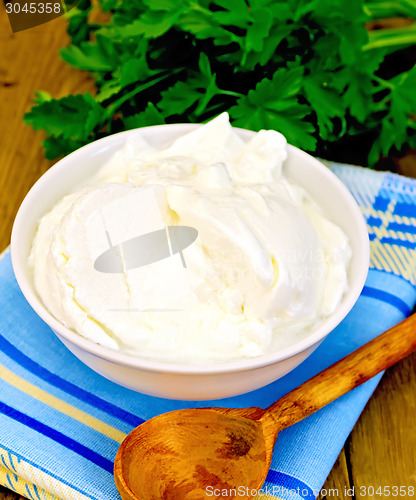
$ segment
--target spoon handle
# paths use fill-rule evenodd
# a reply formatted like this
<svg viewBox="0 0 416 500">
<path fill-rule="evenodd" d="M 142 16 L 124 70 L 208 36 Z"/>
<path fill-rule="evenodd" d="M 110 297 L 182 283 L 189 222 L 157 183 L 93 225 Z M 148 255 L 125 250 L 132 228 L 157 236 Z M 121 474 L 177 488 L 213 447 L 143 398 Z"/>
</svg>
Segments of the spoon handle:
<svg viewBox="0 0 416 500">
<path fill-rule="evenodd" d="M 281 429 L 285 428 L 299 421 L 330 403 L 394 364 L 405 357 L 416 349 L 416 313 L 409 317 L 390 329 L 351 353 L 298 387 L 267 408 L 266 413 L 272 414 Z"/>
</svg>

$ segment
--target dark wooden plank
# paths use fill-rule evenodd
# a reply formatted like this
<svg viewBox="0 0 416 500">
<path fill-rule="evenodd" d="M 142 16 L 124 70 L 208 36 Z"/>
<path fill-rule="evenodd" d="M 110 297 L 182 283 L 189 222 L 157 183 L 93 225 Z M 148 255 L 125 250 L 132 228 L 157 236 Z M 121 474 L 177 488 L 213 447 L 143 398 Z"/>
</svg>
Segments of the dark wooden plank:
<svg viewBox="0 0 416 500">
<path fill-rule="evenodd" d="M 385 498 L 375 494 L 371 497 L 372 489 L 368 492 L 368 487 L 372 487 L 377 491 L 379 487 L 399 487 L 399 494 L 394 497 L 410 498 L 416 495 L 416 352 L 409 357 L 388 370 L 353 430 L 349 441 L 351 461 L 351 473 L 355 488 L 356 499 Z M 409 494 L 408 489 L 406 495 L 400 495 L 400 486 L 407 488 L 414 487 L 414 495 Z"/>
<path fill-rule="evenodd" d="M 60 97 L 69 93 L 81 93 L 94 88 L 91 78 L 84 72 L 78 71 L 63 62 L 57 51 L 68 43 L 64 20 L 60 18 L 35 28 L 12 34 L 2 1 L 0 7 L 0 129 L 0 221 L 0 252 L 9 244 L 12 224 L 20 203 L 34 182 L 43 174 L 52 162 L 45 160 L 41 142 L 43 138 L 42 132 L 34 132 L 32 128 L 23 123 L 23 114 L 30 109 L 35 90 L 46 90 L 56 97 Z"/>
<path fill-rule="evenodd" d="M 24 498 L 21 496 L 1 486 L 0 487 L 0 499 L 3 500 L 20 500 Z"/>
</svg>

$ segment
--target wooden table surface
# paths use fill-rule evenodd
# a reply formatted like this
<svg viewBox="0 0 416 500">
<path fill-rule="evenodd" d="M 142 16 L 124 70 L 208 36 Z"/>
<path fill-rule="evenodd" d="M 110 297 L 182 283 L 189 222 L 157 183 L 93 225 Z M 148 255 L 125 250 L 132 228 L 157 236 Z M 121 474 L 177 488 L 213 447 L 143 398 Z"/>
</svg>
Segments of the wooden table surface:
<svg viewBox="0 0 416 500">
<path fill-rule="evenodd" d="M 22 115 L 29 109 L 34 90 L 43 89 L 58 97 L 71 93 L 81 93 L 88 90 L 93 91 L 93 85 L 87 74 L 72 68 L 61 61 L 57 50 L 68 43 L 64 20 L 57 19 L 44 25 L 21 32 L 12 34 L 2 3 L 0 9 L 0 221 L 0 252 L 9 244 L 11 227 L 19 205 L 32 185 L 51 164 L 44 159 L 41 143 L 43 136 L 41 132 L 36 132 L 22 123 Z M 348 439 L 324 486 L 328 490 L 327 495 L 321 495 L 320 499 L 381 498 L 377 496 L 364 495 L 361 487 L 408 486 L 416 484 L 416 353 L 388 371 L 364 411 Z M 14 500 L 22 498 L 0 486 L 0 499 Z M 355 486 L 354 496 L 345 494 L 345 489 Z"/>
</svg>

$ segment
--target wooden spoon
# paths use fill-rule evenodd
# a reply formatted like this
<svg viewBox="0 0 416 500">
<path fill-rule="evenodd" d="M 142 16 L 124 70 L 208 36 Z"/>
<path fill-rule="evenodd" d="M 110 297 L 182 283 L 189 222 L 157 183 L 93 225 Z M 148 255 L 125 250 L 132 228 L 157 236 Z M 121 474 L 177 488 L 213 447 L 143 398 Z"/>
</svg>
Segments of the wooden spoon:
<svg viewBox="0 0 416 500">
<path fill-rule="evenodd" d="M 273 448 L 279 431 L 301 420 L 389 367 L 416 349 L 416 315 L 413 315 L 312 378 L 270 406 L 266 410 L 254 407 L 241 409 L 217 408 L 183 409 L 159 415 L 145 422 L 132 431 L 121 444 L 115 459 L 114 475 L 117 488 L 123 500 L 200 500 L 210 498 L 253 498 L 264 482 L 271 463 Z"/>
</svg>

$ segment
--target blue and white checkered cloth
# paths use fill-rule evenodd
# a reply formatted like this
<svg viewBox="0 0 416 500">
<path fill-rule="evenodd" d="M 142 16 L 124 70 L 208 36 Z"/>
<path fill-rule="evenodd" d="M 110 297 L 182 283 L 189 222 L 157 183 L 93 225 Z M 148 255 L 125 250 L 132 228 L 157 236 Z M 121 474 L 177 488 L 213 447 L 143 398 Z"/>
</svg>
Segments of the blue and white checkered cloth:
<svg viewBox="0 0 416 500">
<path fill-rule="evenodd" d="M 70 353 L 33 311 L 20 292 L 11 267 L 10 255 L 6 253 L 0 262 L 0 483 L 26 497 L 37 500 L 62 499 L 114 500 L 119 498 L 114 483 L 112 470 L 115 454 L 125 435 L 144 420 L 163 412 L 186 407 L 210 406 L 210 402 L 185 402 L 165 400 L 139 394 L 123 388 L 103 378 L 84 365 Z M 367 282 L 357 303 L 345 320 L 332 332 L 311 357 L 290 374 L 266 387 L 245 395 L 213 402 L 215 406 L 221 405 L 235 407 L 255 406 L 266 407 L 299 384 L 409 315 L 416 301 L 416 181 L 388 173 L 376 172 L 361 168 L 331 164 L 331 168 L 352 192 L 367 220 L 371 244 L 371 263 Z M 378 376 L 315 414 L 279 434 L 270 472 L 258 498 L 311 499 L 316 497 L 363 408 L 379 381 Z"/>
</svg>

